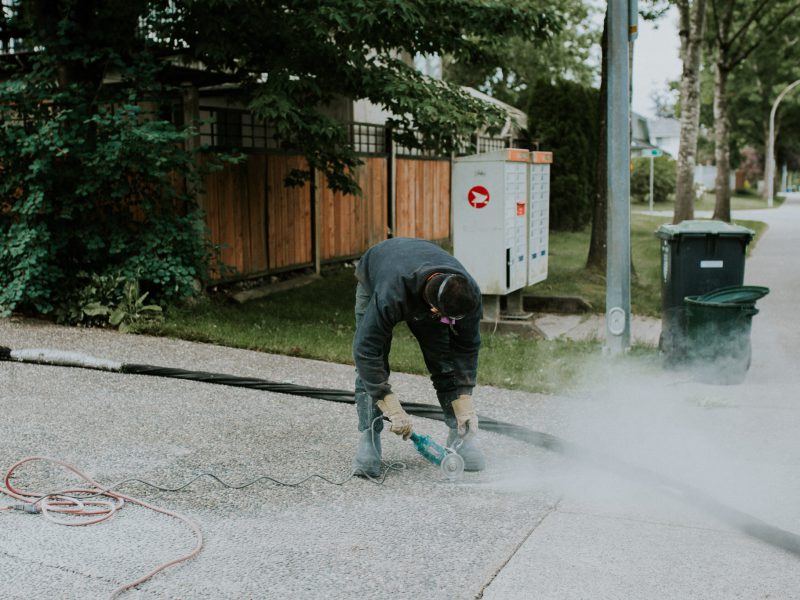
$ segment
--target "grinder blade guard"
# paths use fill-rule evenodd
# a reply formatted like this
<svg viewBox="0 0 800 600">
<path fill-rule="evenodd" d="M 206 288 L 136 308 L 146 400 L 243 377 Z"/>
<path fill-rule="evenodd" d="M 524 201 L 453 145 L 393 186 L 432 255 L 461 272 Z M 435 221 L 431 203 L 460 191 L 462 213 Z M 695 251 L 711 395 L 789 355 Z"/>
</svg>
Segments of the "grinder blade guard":
<svg viewBox="0 0 800 600">
<path fill-rule="evenodd" d="M 456 448 L 447 448 L 433 441 L 429 436 L 417 434 L 412 432 L 410 439 L 419 453 L 425 458 L 432 463 L 439 466 L 446 478 L 452 481 L 459 480 L 463 476 L 464 470 L 464 459 L 456 452 L 459 442 L 456 442 Z"/>
</svg>

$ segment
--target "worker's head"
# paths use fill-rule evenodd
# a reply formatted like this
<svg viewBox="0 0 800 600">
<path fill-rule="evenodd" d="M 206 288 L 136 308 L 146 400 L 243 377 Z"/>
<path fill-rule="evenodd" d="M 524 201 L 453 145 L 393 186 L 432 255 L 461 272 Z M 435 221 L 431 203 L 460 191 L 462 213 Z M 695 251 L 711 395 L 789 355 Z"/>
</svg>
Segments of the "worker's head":
<svg viewBox="0 0 800 600">
<path fill-rule="evenodd" d="M 450 324 L 470 313 L 479 305 L 480 298 L 467 278 L 460 274 L 442 273 L 433 273 L 427 280 L 423 292 L 424 299 L 431 307 L 433 314 L 445 323 Z"/>
</svg>

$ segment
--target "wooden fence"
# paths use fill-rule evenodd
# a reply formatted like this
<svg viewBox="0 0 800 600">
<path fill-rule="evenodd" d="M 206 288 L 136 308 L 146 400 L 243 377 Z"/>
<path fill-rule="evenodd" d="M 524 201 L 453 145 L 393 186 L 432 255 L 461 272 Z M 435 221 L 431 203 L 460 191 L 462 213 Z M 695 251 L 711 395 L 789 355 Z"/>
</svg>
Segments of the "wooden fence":
<svg viewBox="0 0 800 600">
<path fill-rule="evenodd" d="M 286 187 L 283 181 L 292 168 L 304 169 L 307 165 L 302 157 L 281 153 L 252 153 L 242 162 L 225 167 L 207 177 L 204 200 L 212 242 L 222 245 L 221 261 L 235 270 L 235 278 L 254 277 L 296 268 L 311 267 L 318 269 L 322 263 L 349 259 L 359 256 L 372 245 L 387 238 L 391 230 L 395 235 L 438 240 L 450 238 L 450 161 L 373 155 L 361 157 L 364 163 L 354 172 L 363 194 L 356 196 L 334 193 L 326 185 L 323 177 L 318 176 L 314 186 Z"/>
<path fill-rule="evenodd" d="M 237 164 L 227 164 L 223 170 L 211 174 L 206 181 L 204 203 L 212 242 L 222 246 L 220 259 L 226 265 L 235 269 L 237 276 L 255 276 L 288 268 L 314 265 L 312 234 L 310 185 L 292 188 L 284 187 L 283 180 L 291 168 L 304 168 L 305 162 L 301 157 L 278 155 L 254 154 Z"/>
<path fill-rule="evenodd" d="M 408 158 L 397 158 L 396 163 L 396 208 L 395 235 L 399 237 L 413 237 L 434 240 L 442 240 L 450 238 L 450 160 L 432 160 Z"/>
<path fill-rule="evenodd" d="M 320 234 L 319 239 L 322 261 L 351 258 L 360 255 L 372 245 L 387 238 L 388 230 L 388 187 L 387 183 L 388 171 L 387 159 L 382 157 L 365 157 L 363 165 L 356 170 L 355 177 L 362 191 L 362 195 L 356 196 L 333 192 L 322 181 L 318 182 L 321 205 L 319 230 Z"/>
</svg>

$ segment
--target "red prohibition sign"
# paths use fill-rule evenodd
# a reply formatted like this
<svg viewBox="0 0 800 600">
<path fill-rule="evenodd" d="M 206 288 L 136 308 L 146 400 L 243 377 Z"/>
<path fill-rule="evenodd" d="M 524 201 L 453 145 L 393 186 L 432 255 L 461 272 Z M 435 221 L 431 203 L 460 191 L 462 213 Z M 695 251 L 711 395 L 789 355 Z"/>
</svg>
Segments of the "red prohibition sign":
<svg viewBox="0 0 800 600">
<path fill-rule="evenodd" d="M 479 209 L 485 207 L 488 203 L 490 199 L 490 195 L 488 190 L 483 186 L 477 185 L 468 190 L 468 201 L 471 206 Z"/>
</svg>

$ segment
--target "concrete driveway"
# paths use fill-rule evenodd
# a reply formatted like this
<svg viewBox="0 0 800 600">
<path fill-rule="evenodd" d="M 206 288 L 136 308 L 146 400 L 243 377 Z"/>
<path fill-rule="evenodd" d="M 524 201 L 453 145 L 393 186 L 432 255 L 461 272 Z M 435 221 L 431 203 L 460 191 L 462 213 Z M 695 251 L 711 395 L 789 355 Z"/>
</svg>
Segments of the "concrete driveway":
<svg viewBox="0 0 800 600">
<path fill-rule="evenodd" d="M 266 474 L 292 483 L 316 472 L 343 485 L 314 478 L 294 488 L 263 481 L 236 492 L 203 478 L 182 492 L 160 492 L 134 482 L 120 491 L 189 516 L 201 526 L 205 540 L 200 556 L 163 572 L 122 598 L 370 599 L 659 599 L 800 598 L 800 563 L 796 555 L 747 534 L 676 490 L 488 432 L 481 433 L 489 469 L 452 484 L 398 437 L 384 433 L 384 459 L 396 464 L 382 485 L 347 477 L 357 437 L 354 407 L 300 397 L 184 381 L 69 368 L 0 362 L 0 473 L 25 456 L 47 455 L 73 463 L 106 485 L 134 476 L 172 488 L 206 471 L 237 485 Z M 747 282 L 771 287 L 752 326 L 753 364 L 743 385 L 709 386 L 647 363 L 633 368 L 599 356 L 583 365 L 583 393 L 554 398 L 486 387 L 476 390 L 480 413 L 580 443 L 582 447 L 695 487 L 719 502 L 787 530 L 800 534 L 800 370 L 795 365 L 800 342 L 795 305 L 800 297 L 800 254 L 795 247 L 800 229 L 800 197 L 796 195 L 780 208 L 746 215 L 768 221 L 770 228 L 747 263 Z M 119 585 L 193 548 L 193 535 L 180 521 L 128 504 L 113 519 L 90 527 L 62 527 L 18 511 L 0 513 L 0 588 L 5 598 L 104 598 Z M 82 352 L 119 361 L 206 370 L 325 387 L 351 387 L 352 367 L 171 340 L 7 319 L 0 321 L 0 344 L 14 349 L 39 347 Z M 50 493 L 75 482 L 53 468 L 38 466 L 20 470 L 12 485 Z M 410 402 L 435 402 L 429 382 L 421 376 L 393 375 L 398 396 Z M 417 430 L 443 439 L 443 424 L 416 418 Z"/>
</svg>

